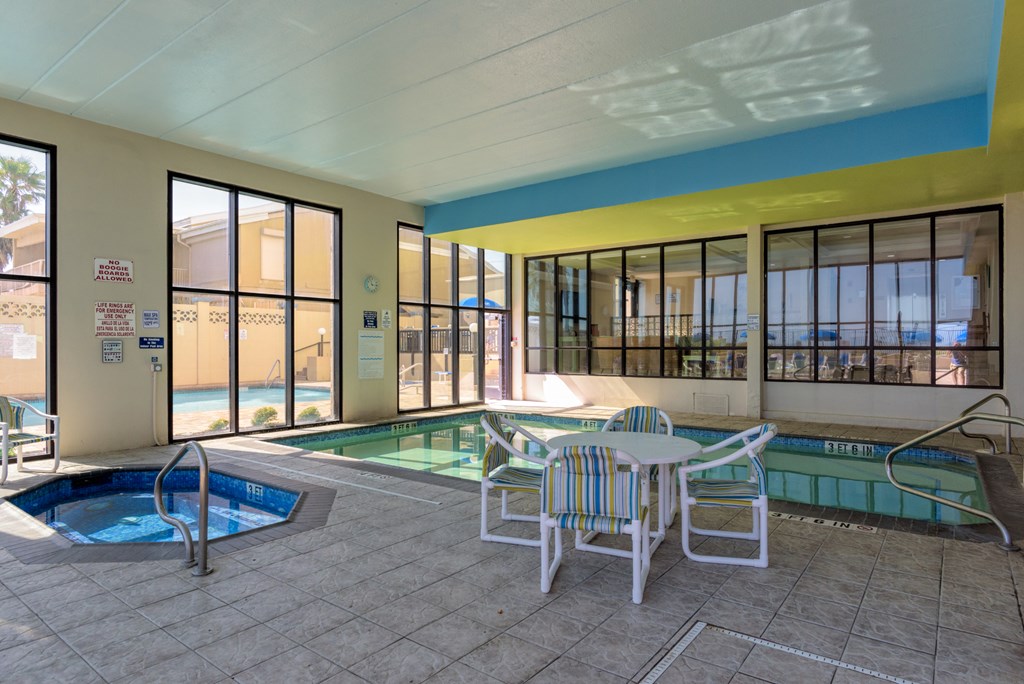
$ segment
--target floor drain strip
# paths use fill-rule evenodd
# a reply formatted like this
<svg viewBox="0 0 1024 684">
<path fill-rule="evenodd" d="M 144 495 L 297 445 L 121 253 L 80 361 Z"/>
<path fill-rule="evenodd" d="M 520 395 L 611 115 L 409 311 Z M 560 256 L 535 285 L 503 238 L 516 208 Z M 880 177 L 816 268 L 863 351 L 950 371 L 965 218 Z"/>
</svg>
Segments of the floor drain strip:
<svg viewBox="0 0 1024 684">
<path fill-rule="evenodd" d="M 897 684 L 915 684 L 910 680 L 890 675 L 859 666 L 762 639 L 702 622 L 698 622 L 680 640 L 652 670 L 641 680 L 640 684 L 654 684 L 657 680 L 695 639 L 705 629 L 728 635 L 751 643 L 852 671 Z"/>
</svg>

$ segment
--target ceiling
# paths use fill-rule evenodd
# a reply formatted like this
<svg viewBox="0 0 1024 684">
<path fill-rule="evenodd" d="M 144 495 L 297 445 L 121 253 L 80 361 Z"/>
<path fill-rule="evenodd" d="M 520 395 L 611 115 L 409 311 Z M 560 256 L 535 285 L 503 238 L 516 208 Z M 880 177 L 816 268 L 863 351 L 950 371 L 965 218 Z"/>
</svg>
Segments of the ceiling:
<svg viewBox="0 0 1024 684">
<path fill-rule="evenodd" d="M 457 201 L 658 160 L 708 152 L 921 107 L 993 94 L 996 53 L 1005 60 L 1010 18 L 1001 39 L 994 35 L 1002 0 L 515 0 L 194 0 L 170 2 L 163 0 L 17 0 L 5 3 L 0 35 L 0 97 L 423 205 L 459 206 Z M 457 223 L 459 239 L 516 253 L 623 241 L 622 225 L 631 226 L 630 239 L 676 236 L 699 225 L 704 232 L 726 231 L 749 222 L 814 216 L 807 207 L 845 212 L 836 184 L 865 184 L 837 165 L 794 187 L 779 178 L 761 178 L 754 193 L 746 183 L 723 180 L 720 186 L 637 197 L 643 201 L 602 204 L 599 184 L 591 206 L 550 212 L 558 217 L 500 215 Z M 991 115 L 994 136 L 1000 120 L 1005 138 L 1019 141 L 1020 111 L 1004 105 Z M 918 200 L 881 186 L 887 201 L 854 205 L 866 209 Z M 942 152 L 969 155 L 953 163 L 971 168 L 987 163 L 967 149 Z M 736 209 L 741 197 L 756 199 L 754 211 Z M 898 166 L 881 178 L 901 178 L 909 170 Z M 1003 181 L 1016 184 L 1019 172 L 1007 168 Z M 995 186 L 969 188 L 983 194 Z"/>
</svg>

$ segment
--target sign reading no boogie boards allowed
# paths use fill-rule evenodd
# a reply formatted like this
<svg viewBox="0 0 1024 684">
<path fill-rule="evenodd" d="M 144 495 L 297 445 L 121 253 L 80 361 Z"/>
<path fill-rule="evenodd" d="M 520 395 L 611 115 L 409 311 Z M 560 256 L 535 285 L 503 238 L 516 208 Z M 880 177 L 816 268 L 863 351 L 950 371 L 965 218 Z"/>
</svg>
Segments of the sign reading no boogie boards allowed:
<svg viewBox="0 0 1024 684">
<path fill-rule="evenodd" d="M 125 260 L 105 258 L 94 258 L 94 281 L 129 283 L 133 283 L 133 262 L 129 260 Z"/>
</svg>

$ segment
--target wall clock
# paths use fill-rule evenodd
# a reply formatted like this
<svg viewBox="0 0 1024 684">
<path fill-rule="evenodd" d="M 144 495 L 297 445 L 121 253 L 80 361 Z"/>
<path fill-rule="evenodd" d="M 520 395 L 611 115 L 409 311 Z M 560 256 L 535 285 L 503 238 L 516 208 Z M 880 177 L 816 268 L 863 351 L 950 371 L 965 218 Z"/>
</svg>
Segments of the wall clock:
<svg viewBox="0 0 1024 684">
<path fill-rule="evenodd" d="M 367 293 L 374 293 L 378 290 L 380 285 L 379 281 L 377 277 L 373 275 L 368 275 L 364 280 L 363 286 Z"/>
</svg>

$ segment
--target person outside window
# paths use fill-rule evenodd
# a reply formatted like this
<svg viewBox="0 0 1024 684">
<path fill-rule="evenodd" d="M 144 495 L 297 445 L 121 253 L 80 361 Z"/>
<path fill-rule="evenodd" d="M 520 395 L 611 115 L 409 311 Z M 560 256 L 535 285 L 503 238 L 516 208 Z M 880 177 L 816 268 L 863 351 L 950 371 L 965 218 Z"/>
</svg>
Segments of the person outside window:
<svg viewBox="0 0 1024 684">
<path fill-rule="evenodd" d="M 954 385 L 966 385 L 966 372 L 967 360 L 966 353 L 962 350 L 960 342 L 955 342 L 951 355 L 950 366 L 952 372 Z"/>
</svg>

